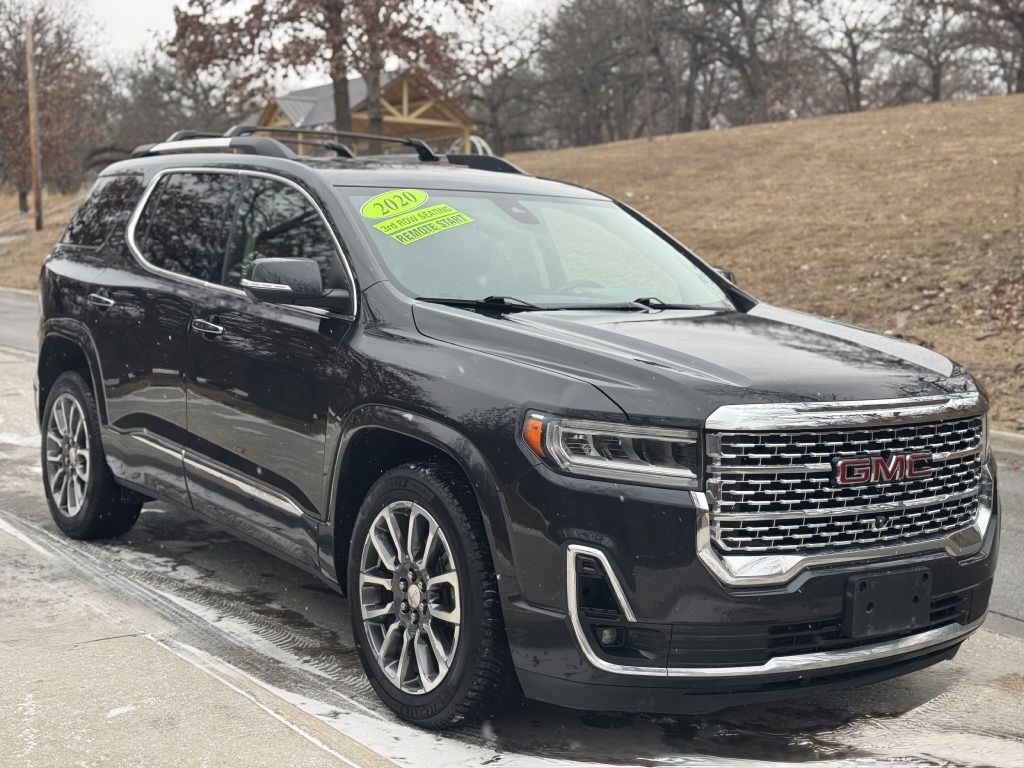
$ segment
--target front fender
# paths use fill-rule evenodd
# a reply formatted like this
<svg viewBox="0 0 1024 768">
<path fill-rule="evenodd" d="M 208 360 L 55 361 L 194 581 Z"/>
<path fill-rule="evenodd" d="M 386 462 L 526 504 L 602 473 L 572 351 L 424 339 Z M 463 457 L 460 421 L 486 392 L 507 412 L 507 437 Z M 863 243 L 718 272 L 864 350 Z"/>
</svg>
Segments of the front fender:
<svg viewBox="0 0 1024 768">
<path fill-rule="evenodd" d="M 481 512 L 495 568 L 502 591 L 516 580 L 509 531 L 509 510 L 495 473 L 486 457 L 467 437 L 456 429 L 433 418 L 391 405 L 366 404 L 353 410 L 341 425 L 332 467 L 327 479 L 330 483 L 329 500 L 320 541 L 320 565 L 330 578 L 337 581 L 334 553 L 334 527 L 336 520 L 338 479 L 355 437 L 366 429 L 381 429 L 419 440 L 446 454 L 459 466 L 470 480 Z"/>
</svg>

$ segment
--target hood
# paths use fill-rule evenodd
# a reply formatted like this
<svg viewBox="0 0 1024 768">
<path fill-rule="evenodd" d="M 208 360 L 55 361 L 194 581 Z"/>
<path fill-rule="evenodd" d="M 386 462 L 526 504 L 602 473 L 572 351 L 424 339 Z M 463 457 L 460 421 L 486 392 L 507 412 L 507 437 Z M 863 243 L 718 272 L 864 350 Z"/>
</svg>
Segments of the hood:
<svg viewBox="0 0 1024 768">
<path fill-rule="evenodd" d="M 419 331 L 429 337 L 563 373 L 591 382 L 616 402 L 629 417 L 697 425 L 721 404 L 888 399 L 947 394 L 973 390 L 973 380 L 945 357 L 917 345 L 795 311 L 759 304 L 748 313 L 676 310 L 636 313 L 589 311 L 518 312 L 498 316 L 431 304 L 416 304 L 413 311 Z"/>
</svg>

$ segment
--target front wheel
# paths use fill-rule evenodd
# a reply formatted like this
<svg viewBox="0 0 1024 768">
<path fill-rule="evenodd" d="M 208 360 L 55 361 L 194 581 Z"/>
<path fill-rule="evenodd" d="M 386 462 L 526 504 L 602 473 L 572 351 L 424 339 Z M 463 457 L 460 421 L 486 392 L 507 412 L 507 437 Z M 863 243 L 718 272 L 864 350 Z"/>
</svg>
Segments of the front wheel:
<svg viewBox="0 0 1024 768">
<path fill-rule="evenodd" d="M 358 513 L 351 542 L 348 572 L 349 598 L 353 629 L 362 664 L 376 692 L 400 717 L 423 726 L 438 728 L 489 716 L 516 691 L 516 683 L 505 635 L 494 571 L 475 498 L 465 478 L 455 467 L 440 463 L 408 464 L 386 472 L 371 488 Z"/>
</svg>

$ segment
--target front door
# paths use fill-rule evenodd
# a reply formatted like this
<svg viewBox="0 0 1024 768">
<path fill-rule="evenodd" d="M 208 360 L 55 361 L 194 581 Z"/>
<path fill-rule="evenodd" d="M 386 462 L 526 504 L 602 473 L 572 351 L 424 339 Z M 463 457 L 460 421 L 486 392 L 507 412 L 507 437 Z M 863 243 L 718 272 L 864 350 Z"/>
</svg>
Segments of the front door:
<svg viewBox="0 0 1024 768">
<path fill-rule="evenodd" d="M 254 302 L 237 287 L 255 257 L 312 257 L 320 263 L 325 286 L 345 285 L 339 253 L 319 211 L 297 185 L 259 175 L 243 176 L 240 197 L 220 281 L 223 290 L 203 292 L 191 328 L 187 382 L 188 424 L 191 442 L 186 453 L 186 475 L 196 511 L 218 518 L 245 535 L 305 565 L 316 565 L 316 524 L 325 508 L 324 480 L 327 413 L 331 381 L 336 379 L 351 321 L 316 310 Z"/>
</svg>

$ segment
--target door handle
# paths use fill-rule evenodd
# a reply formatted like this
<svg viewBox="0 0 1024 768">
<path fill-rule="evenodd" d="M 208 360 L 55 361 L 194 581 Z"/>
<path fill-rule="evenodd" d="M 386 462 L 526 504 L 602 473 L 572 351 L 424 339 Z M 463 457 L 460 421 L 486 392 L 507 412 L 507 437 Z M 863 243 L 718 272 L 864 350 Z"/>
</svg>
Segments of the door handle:
<svg viewBox="0 0 1024 768">
<path fill-rule="evenodd" d="M 96 293 L 88 294 L 87 301 L 90 305 L 103 309 L 108 309 L 115 306 L 116 302 L 108 297 Z"/>
<path fill-rule="evenodd" d="M 208 335 L 219 335 L 223 333 L 224 329 L 222 326 L 200 319 L 194 319 L 191 324 L 192 328 L 198 332 Z"/>
</svg>

